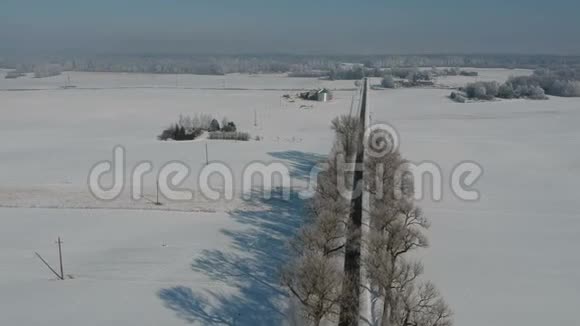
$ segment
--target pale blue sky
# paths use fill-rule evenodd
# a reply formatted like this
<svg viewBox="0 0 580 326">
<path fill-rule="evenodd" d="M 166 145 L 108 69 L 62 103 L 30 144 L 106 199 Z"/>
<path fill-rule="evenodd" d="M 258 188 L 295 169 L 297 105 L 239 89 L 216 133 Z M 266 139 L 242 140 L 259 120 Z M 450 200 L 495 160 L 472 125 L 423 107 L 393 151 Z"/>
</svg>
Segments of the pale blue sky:
<svg viewBox="0 0 580 326">
<path fill-rule="evenodd" d="M 0 0 L 0 49 L 31 51 L 73 49 L 94 52 L 134 52 L 235 53 L 239 52 L 300 53 L 538 53 L 580 54 L 580 0 L 496 0 L 480 1 L 458 0 L 273 0 L 49 0 Z"/>
</svg>

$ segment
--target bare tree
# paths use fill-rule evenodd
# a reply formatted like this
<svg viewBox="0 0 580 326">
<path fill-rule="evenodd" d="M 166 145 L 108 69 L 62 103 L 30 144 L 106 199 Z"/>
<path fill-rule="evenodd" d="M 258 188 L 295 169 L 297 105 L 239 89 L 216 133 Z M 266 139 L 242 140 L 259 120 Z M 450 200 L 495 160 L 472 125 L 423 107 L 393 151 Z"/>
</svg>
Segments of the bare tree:
<svg viewBox="0 0 580 326">
<path fill-rule="evenodd" d="M 364 258 L 364 262 L 371 285 L 380 296 L 383 303 L 381 321 L 381 326 L 448 326 L 452 324 L 451 312 L 430 282 L 417 287 L 416 283 L 424 271 L 421 262 L 410 262 L 406 258 L 411 251 L 428 247 L 428 240 L 424 233 L 429 227 L 429 223 L 422 210 L 413 203 L 413 180 L 406 163 L 398 151 L 394 151 L 379 158 L 368 158 L 366 168 L 373 172 L 368 177 L 367 186 L 373 195 L 370 207 L 371 231 L 367 240 L 368 255 Z"/>
<path fill-rule="evenodd" d="M 423 271 L 422 263 L 407 260 L 410 252 L 429 246 L 424 232 L 429 228 L 429 223 L 422 210 L 413 203 L 413 178 L 407 167 L 407 162 L 397 150 L 379 158 L 367 157 L 364 167 L 367 171 L 365 183 L 371 195 L 370 212 L 371 230 L 367 239 L 367 255 L 361 259 L 374 292 L 378 293 L 383 304 L 381 324 L 385 326 L 450 326 L 452 322 L 450 309 L 431 283 L 418 283 Z M 339 178 L 348 178 L 343 163 L 353 162 L 358 150 L 357 143 L 361 139 L 358 120 L 347 116 L 343 116 L 333 120 L 332 127 L 336 134 L 335 144 L 323 172 L 319 174 L 316 192 L 310 203 L 309 219 L 291 243 L 295 259 L 284 269 L 282 281 L 302 307 L 302 314 L 314 325 L 318 325 L 324 320 L 339 317 L 339 321 L 347 320 L 349 324 L 358 319 L 358 309 L 343 309 L 358 306 L 358 292 L 354 290 L 361 286 L 359 278 L 352 277 L 346 267 L 340 268 L 340 262 L 346 261 L 349 245 L 359 247 L 362 241 L 359 228 L 353 227 L 351 219 L 351 200 L 341 193 Z M 353 187 L 352 181 L 347 187 Z"/>
<path fill-rule="evenodd" d="M 368 249 L 369 253 L 365 260 L 366 268 L 370 280 L 377 288 L 383 300 L 382 326 L 396 325 L 397 313 L 400 304 L 400 299 L 396 293 L 398 289 L 415 280 L 422 272 L 422 266 L 418 263 L 410 264 L 404 259 L 404 255 L 417 248 L 423 248 L 427 246 L 427 240 L 422 231 L 428 227 L 427 220 L 423 217 L 421 210 L 409 204 L 401 204 L 395 212 L 389 207 L 385 206 L 381 209 L 371 211 L 374 227 L 368 239 Z"/>
<path fill-rule="evenodd" d="M 332 127 L 336 134 L 335 143 L 327 161 L 325 169 L 318 176 L 316 192 L 309 204 L 309 218 L 306 224 L 298 233 L 294 240 L 289 243 L 297 260 L 292 262 L 284 269 L 282 281 L 296 299 L 301 303 L 303 315 L 315 325 L 319 325 L 322 320 L 336 317 L 340 310 L 340 304 L 348 300 L 345 295 L 343 289 L 350 286 L 350 281 L 345 277 L 340 265 L 344 252 L 350 207 L 350 199 L 345 197 L 341 191 L 339 178 L 348 178 L 344 163 L 348 157 L 354 157 L 356 135 L 353 129 L 358 127 L 358 120 L 347 116 L 343 116 L 333 120 Z"/>
<path fill-rule="evenodd" d="M 333 256 L 341 253 L 344 247 L 344 240 L 345 232 L 344 219 L 343 215 L 325 211 L 321 214 L 317 215 L 313 223 L 306 226 L 301 229 L 295 239 L 291 243 L 292 247 L 297 253 L 308 252 L 318 252 L 325 256 Z"/>
<path fill-rule="evenodd" d="M 347 160 L 351 160 L 353 155 L 354 155 L 357 147 L 356 146 L 360 138 L 360 120 L 354 116 L 346 115 L 342 115 L 332 120 L 331 125 L 332 130 L 335 131 L 336 137 L 336 141 L 339 147 Z"/>
<path fill-rule="evenodd" d="M 452 313 L 448 305 L 441 297 L 440 293 L 431 282 L 426 282 L 416 286 L 411 282 L 407 288 L 402 289 L 399 293 L 401 305 L 399 308 L 397 315 L 396 325 L 407 326 L 450 326 L 453 324 L 452 319 Z"/>
<path fill-rule="evenodd" d="M 343 278 L 342 273 L 335 260 L 330 258 L 319 252 L 308 252 L 297 259 L 282 272 L 282 282 L 302 305 L 302 310 L 304 317 L 311 321 L 312 325 L 319 326 L 324 318 L 330 318 L 337 315 L 339 304 L 341 297 L 341 291 Z"/>
</svg>

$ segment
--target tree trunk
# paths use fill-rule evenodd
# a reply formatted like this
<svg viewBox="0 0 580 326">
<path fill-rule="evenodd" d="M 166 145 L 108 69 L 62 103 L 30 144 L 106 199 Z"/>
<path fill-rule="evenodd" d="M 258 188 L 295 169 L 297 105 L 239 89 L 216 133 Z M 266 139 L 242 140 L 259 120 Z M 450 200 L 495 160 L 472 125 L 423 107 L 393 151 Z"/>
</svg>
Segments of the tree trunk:
<svg viewBox="0 0 580 326">
<path fill-rule="evenodd" d="M 318 317 L 317 315 L 313 321 L 313 325 L 316 326 L 320 326 L 321 320 L 322 322 L 322 317 Z"/>
<path fill-rule="evenodd" d="M 390 295 L 385 295 L 383 303 L 383 309 L 381 321 L 381 326 L 391 326 L 390 305 Z"/>
</svg>

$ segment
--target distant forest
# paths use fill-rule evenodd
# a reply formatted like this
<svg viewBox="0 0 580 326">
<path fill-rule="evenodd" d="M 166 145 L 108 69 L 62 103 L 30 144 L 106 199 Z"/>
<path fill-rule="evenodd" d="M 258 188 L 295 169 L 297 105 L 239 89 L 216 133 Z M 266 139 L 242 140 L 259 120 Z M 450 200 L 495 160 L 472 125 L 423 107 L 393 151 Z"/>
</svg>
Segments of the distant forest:
<svg viewBox="0 0 580 326">
<path fill-rule="evenodd" d="M 19 72 L 33 72 L 43 66 L 60 66 L 64 71 L 152 73 L 167 74 L 194 74 L 221 75 L 231 73 L 287 73 L 296 77 L 324 77 L 340 79 L 359 79 L 360 75 L 373 76 L 380 73 L 380 69 L 399 67 L 465 67 L 488 68 L 527 68 L 531 69 L 546 68 L 580 68 L 580 56 L 532 55 L 379 55 L 365 56 L 361 55 L 337 56 L 293 55 L 125 55 L 63 56 L 55 56 L 47 58 L 3 57 L 0 52 L 0 68 L 13 69 Z"/>
</svg>

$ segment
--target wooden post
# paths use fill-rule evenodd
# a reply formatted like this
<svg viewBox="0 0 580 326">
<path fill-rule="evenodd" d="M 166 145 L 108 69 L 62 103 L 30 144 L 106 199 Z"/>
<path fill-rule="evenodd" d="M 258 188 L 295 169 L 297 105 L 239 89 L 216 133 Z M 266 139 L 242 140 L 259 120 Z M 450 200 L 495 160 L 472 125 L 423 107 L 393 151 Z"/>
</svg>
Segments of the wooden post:
<svg viewBox="0 0 580 326">
<path fill-rule="evenodd" d="M 254 111 L 254 126 L 257 127 L 258 125 L 257 116 L 257 112 L 255 108 Z"/>
<path fill-rule="evenodd" d="M 58 242 L 57 240 L 59 254 L 60 272 L 61 276 L 61 280 L 64 280 L 63 261 L 62 256 L 62 250 L 61 246 L 62 242 L 60 237 L 58 237 Z"/>
<path fill-rule="evenodd" d="M 206 142 L 205 147 L 205 151 L 206 161 L 206 165 L 209 165 L 208 150 L 208 145 Z"/>
<path fill-rule="evenodd" d="M 157 176 L 156 181 L 156 200 L 155 205 L 160 206 L 161 204 L 159 200 L 159 180 Z"/>
</svg>

